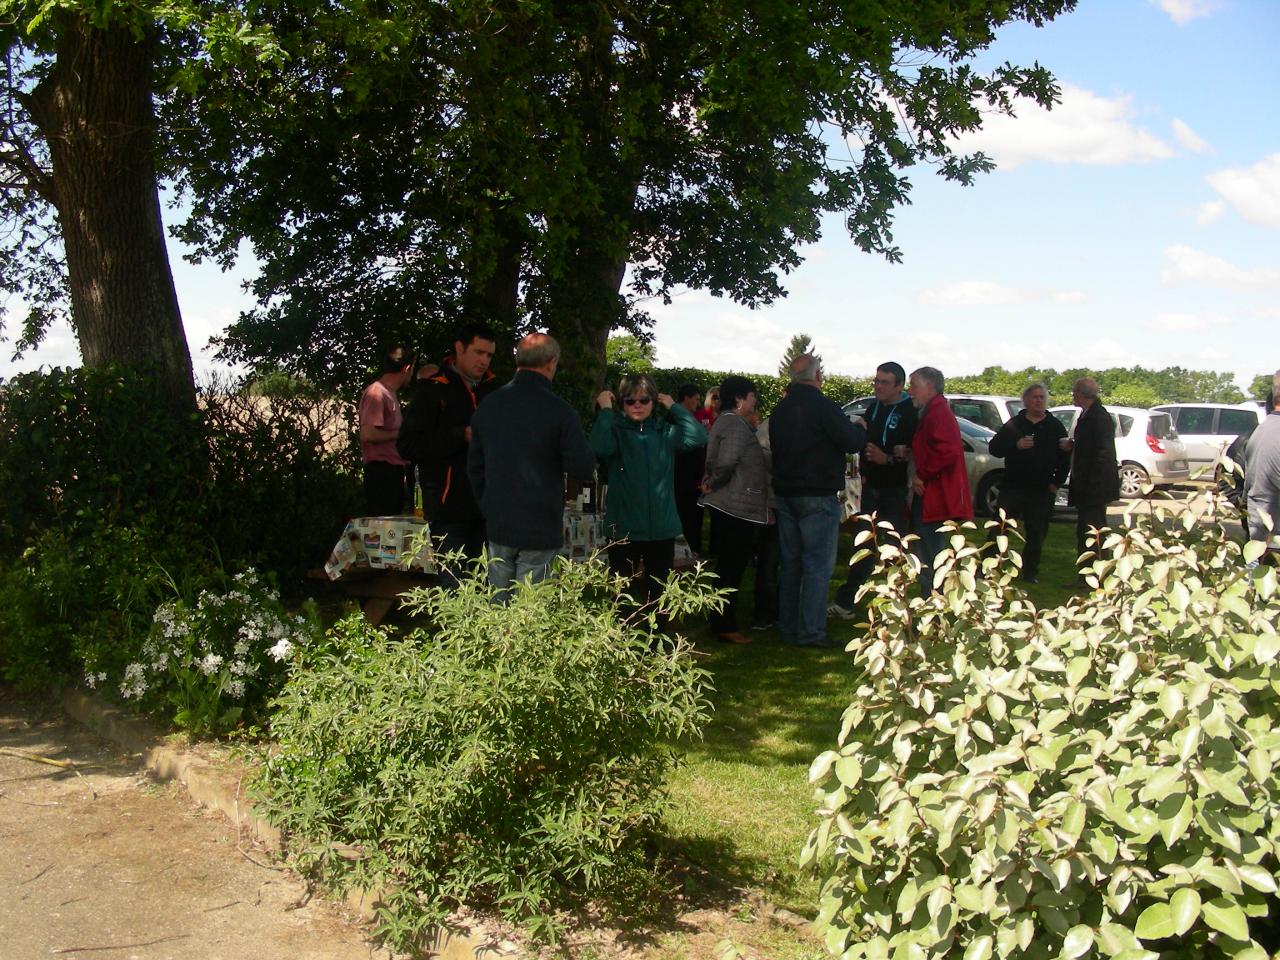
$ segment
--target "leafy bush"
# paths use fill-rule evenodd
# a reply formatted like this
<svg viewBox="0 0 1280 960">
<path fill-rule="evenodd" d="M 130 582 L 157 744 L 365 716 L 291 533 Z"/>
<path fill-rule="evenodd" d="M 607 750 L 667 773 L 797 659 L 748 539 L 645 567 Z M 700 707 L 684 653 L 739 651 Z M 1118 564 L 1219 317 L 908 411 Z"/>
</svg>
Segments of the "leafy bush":
<svg viewBox="0 0 1280 960">
<path fill-rule="evenodd" d="M 987 555 L 952 533 L 953 550 L 937 566 L 943 589 L 929 601 L 911 597 L 912 565 L 886 544 L 887 575 L 871 588 L 869 631 L 852 647 L 860 673 L 855 697 L 843 717 L 837 748 L 819 755 L 810 769 L 822 818 L 801 855 L 823 878 L 819 919 L 830 951 L 845 958 L 1022 957 L 1231 957 L 1263 960 L 1269 910 L 1277 888 L 1278 786 L 1275 770 L 1280 606 L 1275 568 L 1246 566 L 1261 546 L 1232 543 L 1217 526 L 1198 526 L 1189 511 L 1184 525 L 1167 529 L 1144 517 L 1109 535 L 1088 577 L 1096 591 L 1079 603 L 1040 612 L 1011 583 L 1017 560 L 1003 534 Z"/>
<path fill-rule="evenodd" d="M 140 649 L 156 605 L 175 594 L 191 596 L 220 577 L 222 568 L 264 567 L 288 579 L 325 557 L 348 518 L 359 510 L 358 457 L 354 454 L 352 407 L 291 382 L 274 397 L 214 384 L 201 391 L 199 414 L 174 413 L 144 368 L 78 369 L 19 375 L 0 390 L 0 675 L 33 688 L 83 672 L 83 666 L 114 676 Z"/>
<path fill-rule="evenodd" d="M 149 631 L 155 606 L 176 591 L 191 592 L 221 576 L 215 562 L 194 537 L 177 540 L 168 533 L 144 524 L 133 528 L 106 526 L 85 528 L 72 535 L 57 528 L 46 531 L 16 560 L 0 560 L 0 678 L 32 691 L 80 674 L 84 663 L 94 664 L 97 669 L 117 673 L 140 648 Z"/>
<path fill-rule="evenodd" d="M 228 591 L 203 590 L 193 605 L 179 599 L 157 607 L 153 625 L 137 660 L 124 667 L 117 689 L 124 698 L 152 708 L 170 706 L 170 721 L 177 727 L 198 735 L 216 735 L 228 732 L 243 720 L 262 720 L 262 710 L 282 686 L 287 666 L 297 652 L 313 645 L 321 630 L 311 607 L 295 615 L 286 610 L 275 593 L 250 569 L 236 576 Z M 92 687 L 108 681 L 108 672 L 86 658 L 87 683 Z"/>
<path fill-rule="evenodd" d="M 288 832 L 300 865 L 339 887 L 393 885 L 382 931 L 400 947 L 462 903 L 498 909 L 546 938 L 557 932 L 549 910 L 576 897 L 616 893 L 643 876 L 641 844 L 663 806 L 665 777 L 677 758 L 672 742 L 697 735 L 708 716 L 707 675 L 694 664 L 686 641 L 666 638 L 656 630 L 657 609 L 622 619 L 624 582 L 612 577 L 601 562 L 562 566 L 550 581 L 518 589 L 508 606 L 494 604 L 489 587 L 479 578 L 464 578 L 457 592 L 416 591 L 409 605 L 435 627 L 398 636 L 355 617 L 342 621 L 291 676 L 276 706 L 270 730 L 279 747 L 264 757 L 256 792 L 268 817 Z M 664 613 L 705 610 L 715 596 L 706 579 L 676 576 L 657 604 Z"/>
</svg>

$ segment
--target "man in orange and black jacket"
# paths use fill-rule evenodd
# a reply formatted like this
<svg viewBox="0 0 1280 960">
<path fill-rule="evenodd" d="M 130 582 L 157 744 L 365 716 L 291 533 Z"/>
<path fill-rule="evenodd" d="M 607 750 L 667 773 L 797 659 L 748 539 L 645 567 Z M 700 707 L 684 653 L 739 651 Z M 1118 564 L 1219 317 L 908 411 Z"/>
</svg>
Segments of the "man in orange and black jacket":
<svg viewBox="0 0 1280 960">
<path fill-rule="evenodd" d="M 467 460 L 471 437 L 471 418 L 478 405 L 501 384 L 489 369 L 496 347 L 496 334 L 484 324 L 467 324 L 456 338 L 452 360 L 444 362 L 436 373 L 416 381 L 413 399 L 405 414 L 397 445 L 398 453 L 417 467 L 424 509 L 438 552 L 462 551 L 468 560 L 479 558 L 486 539 L 485 523 L 467 476 Z"/>
</svg>

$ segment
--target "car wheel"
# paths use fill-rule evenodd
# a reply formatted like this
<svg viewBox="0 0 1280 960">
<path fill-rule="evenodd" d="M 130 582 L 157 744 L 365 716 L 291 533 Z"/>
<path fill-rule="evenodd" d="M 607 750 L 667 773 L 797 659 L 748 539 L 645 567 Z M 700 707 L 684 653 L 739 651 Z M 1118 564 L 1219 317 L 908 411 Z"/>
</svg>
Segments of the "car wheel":
<svg viewBox="0 0 1280 960">
<path fill-rule="evenodd" d="M 975 509 L 980 513 L 986 516 L 994 517 L 998 515 L 998 504 L 1002 471 L 992 471 L 982 477 L 975 498 Z"/>
<path fill-rule="evenodd" d="M 1135 498 L 1142 495 L 1143 487 L 1150 482 L 1149 474 L 1141 466 L 1131 463 L 1123 463 L 1119 469 L 1120 494 L 1122 498 Z"/>
</svg>

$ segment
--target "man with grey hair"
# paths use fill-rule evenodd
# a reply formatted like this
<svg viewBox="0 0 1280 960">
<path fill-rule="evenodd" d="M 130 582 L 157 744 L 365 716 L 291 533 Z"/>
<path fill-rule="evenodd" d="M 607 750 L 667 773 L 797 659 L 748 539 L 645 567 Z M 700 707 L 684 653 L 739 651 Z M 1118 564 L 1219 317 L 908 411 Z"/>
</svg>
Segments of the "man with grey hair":
<svg viewBox="0 0 1280 960">
<path fill-rule="evenodd" d="M 1072 390 L 1073 403 L 1082 409 L 1074 428 L 1074 438 L 1064 444 L 1072 453 L 1068 503 L 1077 509 L 1076 535 L 1078 557 L 1088 551 L 1091 530 L 1100 530 L 1106 526 L 1106 505 L 1119 498 L 1120 491 L 1117 456 L 1115 446 L 1115 424 L 1111 415 L 1099 401 L 1099 387 L 1096 380 L 1087 377 L 1076 380 Z"/>
<path fill-rule="evenodd" d="M 795 358 L 790 365 L 790 388 L 771 414 L 769 429 L 780 557 L 778 600 L 778 625 L 783 642 L 802 647 L 834 647 L 826 632 L 828 586 L 835 563 L 842 508 L 836 494 L 844 487 L 846 455 L 863 450 L 867 437 L 864 427 L 851 423 L 838 405 L 821 393 L 822 373 L 819 358 L 809 354 Z"/>
<path fill-rule="evenodd" d="M 575 412 L 550 389 L 561 356 L 558 342 L 546 333 L 532 333 L 521 339 L 516 352 L 517 372 L 511 381 L 496 391 L 476 411 L 471 422 L 472 435 L 467 464 L 468 475 L 487 524 L 490 583 L 499 590 L 498 598 L 506 600 L 514 582 L 528 578 L 534 582 L 544 579 L 563 544 L 564 474 L 585 481 L 594 477 L 595 459 Z"/>
<path fill-rule="evenodd" d="M 919 538 L 915 549 L 921 561 L 921 592 L 926 598 L 932 593 L 936 558 L 946 545 L 940 528 L 948 522 L 972 519 L 972 501 L 964 455 L 964 446 L 956 418 L 944 393 L 945 381 L 942 372 L 932 367 L 921 367 L 910 374 L 909 393 L 919 413 L 918 425 L 912 440 L 912 458 L 914 469 L 912 484 L 912 515 L 914 531 Z"/>
<path fill-rule="evenodd" d="M 1033 382 L 1022 391 L 1023 409 L 1003 426 L 990 441 L 989 454 L 1004 459 L 1004 472 L 1001 478 L 998 506 L 1007 519 L 1020 522 L 1025 540 L 1021 578 L 1030 583 L 1037 582 L 1043 544 L 1048 530 L 1058 488 L 1065 483 L 1070 467 L 1070 456 L 1060 442 L 1066 438 L 1066 430 L 1057 418 L 1047 413 L 1048 391 L 1043 383 Z"/>
<path fill-rule="evenodd" d="M 1273 388 L 1268 400 L 1267 416 L 1254 432 L 1247 445 L 1245 475 L 1248 486 L 1247 501 L 1250 539 L 1268 542 L 1274 546 L 1276 542 L 1275 538 L 1280 531 L 1280 370 L 1273 375 Z M 1271 529 L 1269 534 L 1266 526 L 1269 517 Z"/>
</svg>

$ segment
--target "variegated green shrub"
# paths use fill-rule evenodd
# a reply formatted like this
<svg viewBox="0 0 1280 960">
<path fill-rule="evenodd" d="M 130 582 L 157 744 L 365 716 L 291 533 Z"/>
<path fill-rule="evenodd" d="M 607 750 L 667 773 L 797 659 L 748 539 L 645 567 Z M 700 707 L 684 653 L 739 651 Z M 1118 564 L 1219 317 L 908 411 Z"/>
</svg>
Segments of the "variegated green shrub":
<svg viewBox="0 0 1280 960">
<path fill-rule="evenodd" d="M 1263 960 L 1270 931 L 1266 918 L 1277 889 L 1279 733 L 1276 729 L 1280 609 L 1275 568 L 1248 565 L 1261 551 L 1233 542 L 1215 526 L 1196 523 L 1189 514 L 1170 530 L 1144 517 L 1109 535 L 1088 577 L 1095 590 L 1070 606 L 1038 611 L 1012 583 L 1017 561 L 1006 536 L 978 551 L 957 530 L 938 572 L 943 588 L 928 601 L 915 598 L 913 564 L 890 545 L 880 546 L 888 570 L 871 589 L 870 629 L 852 648 L 860 675 L 835 748 L 818 756 L 810 770 L 821 817 L 801 856 L 822 878 L 819 924 L 831 952 L 845 959 L 1114 957 L 1125 960 L 1179 955 Z"/>
</svg>

